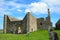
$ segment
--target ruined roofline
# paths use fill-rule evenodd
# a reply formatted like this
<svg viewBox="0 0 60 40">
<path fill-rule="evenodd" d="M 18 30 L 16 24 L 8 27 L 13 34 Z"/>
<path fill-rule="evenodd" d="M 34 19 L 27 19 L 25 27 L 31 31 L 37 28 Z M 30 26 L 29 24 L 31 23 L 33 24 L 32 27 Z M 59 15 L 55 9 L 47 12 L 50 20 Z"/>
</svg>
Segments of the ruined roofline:
<svg viewBox="0 0 60 40">
<path fill-rule="evenodd" d="M 19 21 L 22 19 L 18 19 L 7 15 L 11 21 Z M 23 19 L 22 20 L 24 20 L 27 15 L 31 15 L 33 17 L 37 19 L 40 19 L 38 18 L 37 18 L 30 13 L 32 12 L 27 12 Z M 49 8 L 48 7 L 48 17 L 50 14 Z M 40 18 L 41 18 L 41 17 L 40 16 Z M 12 19 L 13 20 L 11 20 L 11 19 Z"/>
<path fill-rule="evenodd" d="M 32 12 L 30 14 L 31 15 L 35 18 L 37 18 L 35 16 L 31 14 Z"/>
<path fill-rule="evenodd" d="M 39 19 L 45 19 L 42 17 L 38 17 L 40 18 L 36 18 Z"/>
<path fill-rule="evenodd" d="M 39 20 L 39 19 L 42 20 L 46 20 L 42 17 L 36 19 Z"/>
<path fill-rule="evenodd" d="M 37 18 L 30 13 L 32 12 L 27 12 L 23 19 L 24 20 L 27 15 L 31 15 L 32 17 Z"/>
<path fill-rule="evenodd" d="M 5 15 L 5 14 L 3 15 L 8 17 L 10 21 L 22 21 L 22 20 L 15 18 L 11 16 Z"/>
</svg>

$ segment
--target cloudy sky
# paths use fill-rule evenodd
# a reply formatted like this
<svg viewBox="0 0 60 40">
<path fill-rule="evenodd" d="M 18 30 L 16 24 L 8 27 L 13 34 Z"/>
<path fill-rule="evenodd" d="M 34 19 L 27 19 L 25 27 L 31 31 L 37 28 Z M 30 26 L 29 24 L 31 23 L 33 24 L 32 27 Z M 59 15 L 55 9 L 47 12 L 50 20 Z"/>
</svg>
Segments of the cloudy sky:
<svg viewBox="0 0 60 40">
<path fill-rule="evenodd" d="M 3 20 L 4 14 L 14 17 L 19 19 L 23 19 L 26 14 L 26 12 L 29 12 L 27 11 L 31 12 L 31 14 L 37 18 L 43 17 L 43 18 L 47 17 L 48 12 L 47 11 L 48 7 L 50 10 L 50 12 L 51 16 L 50 14 L 51 18 L 52 23 L 53 21 L 53 26 L 55 26 L 55 24 L 60 18 L 60 0 L 0 0 L 0 29 L 3 29 Z"/>
</svg>

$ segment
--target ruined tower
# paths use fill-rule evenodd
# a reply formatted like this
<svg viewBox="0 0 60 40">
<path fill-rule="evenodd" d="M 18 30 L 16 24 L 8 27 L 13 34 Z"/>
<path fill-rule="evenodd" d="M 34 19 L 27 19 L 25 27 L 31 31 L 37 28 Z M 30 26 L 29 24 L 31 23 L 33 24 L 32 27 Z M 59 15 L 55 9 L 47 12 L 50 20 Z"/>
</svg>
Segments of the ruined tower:
<svg viewBox="0 0 60 40">
<path fill-rule="evenodd" d="M 48 16 L 46 18 L 46 22 L 50 22 L 50 10 L 48 8 Z"/>
<path fill-rule="evenodd" d="M 52 28 L 52 23 L 50 17 L 50 9 L 48 7 L 48 16 L 46 18 L 46 27 L 50 28 L 49 27 L 50 25 Z"/>
<path fill-rule="evenodd" d="M 50 11 L 48 7 L 48 18 L 49 20 L 48 21 L 50 22 Z"/>
<path fill-rule="evenodd" d="M 50 16 L 50 10 L 48 8 L 48 16 Z"/>
<path fill-rule="evenodd" d="M 48 30 L 49 26 L 52 26 L 52 23 L 50 17 L 50 11 L 49 8 L 47 14 L 48 12 L 48 14 L 46 18 L 47 19 L 42 18 L 38 18 L 37 21 L 37 26 L 38 30 Z"/>
<path fill-rule="evenodd" d="M 50 16 L 50 10 L 48 8 L 48 16 L 46 17 L 46 21 L 49 26 L 51 21 Z"/>
</svg>

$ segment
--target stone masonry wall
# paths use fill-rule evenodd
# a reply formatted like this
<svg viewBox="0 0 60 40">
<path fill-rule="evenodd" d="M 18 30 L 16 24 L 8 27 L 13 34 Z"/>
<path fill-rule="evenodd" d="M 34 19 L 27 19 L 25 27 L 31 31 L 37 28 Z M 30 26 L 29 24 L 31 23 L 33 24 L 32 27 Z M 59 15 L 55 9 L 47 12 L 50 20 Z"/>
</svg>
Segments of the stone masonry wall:
<svg viewBox="0 0 60 40">
<path fill-rule="evenodd" d="M 22 33 L 26 33 L 27 31 L 27 14 L 22 21 Z"/>
<path fill-rule="evenodd" d="M 45 27 L 44 18 L 38 18 L 37 21 L 37 26 L 38 30 L 42 30 L 46 28 Z"/>
<path fill-rule="evenodd" d="M 3 29 L 3 33 L 6 33 L 7 27 L 7 22 L 8 18 L 7 20 L 7 15 L 4 15 L 4 22 L 3 27 L 4 25 Z"/>
<path fill-rule="evenodd" d="M 37 30 L 37 20 L 34 16 L 30 15 L 30 32 L 33 32 Z"/>
<path fill-rule="evenodd" d="M 28 14 L 29 19 L 28 17 L 29 24 L 28 28 L 29 26 L 29 32 L 33 32 L 37 30 L 37 22 L 36 18 L 29 13 Z"/>
</svg>

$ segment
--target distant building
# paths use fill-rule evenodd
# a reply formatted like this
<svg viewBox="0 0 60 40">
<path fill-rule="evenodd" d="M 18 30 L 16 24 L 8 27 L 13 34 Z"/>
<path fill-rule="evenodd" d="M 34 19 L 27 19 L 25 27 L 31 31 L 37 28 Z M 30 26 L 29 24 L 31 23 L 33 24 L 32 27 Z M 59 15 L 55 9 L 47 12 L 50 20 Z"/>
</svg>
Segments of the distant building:
<svg viewBox="0 0 60 40">
<path fill-rule="evenodd" d="M 56 25 L 56 29 L 59 30 L 60 30 L 60 20 L 58 20 L 56 24 L 54 25 Z"/>
<path fill-rule="evenodd" d="M 46 19 L 42 18 L 36 18 L 32 15 L 30 14 L 32 13 L 28 12 L 27 13 L 23 20 L 19 20 L 15 18 L 5 15 L 4 16 L 4 24 L 3 27 L 4 25 L 3 32 L 6 33 L 24 33 L 33 32 L 37 30 L 48 30 L 49 26 L 53 27 L 52 26 L 52 23 L 50 19 L 50 12 L 48 8 L 48 17 L 47 15 Z"/>
</svg>

